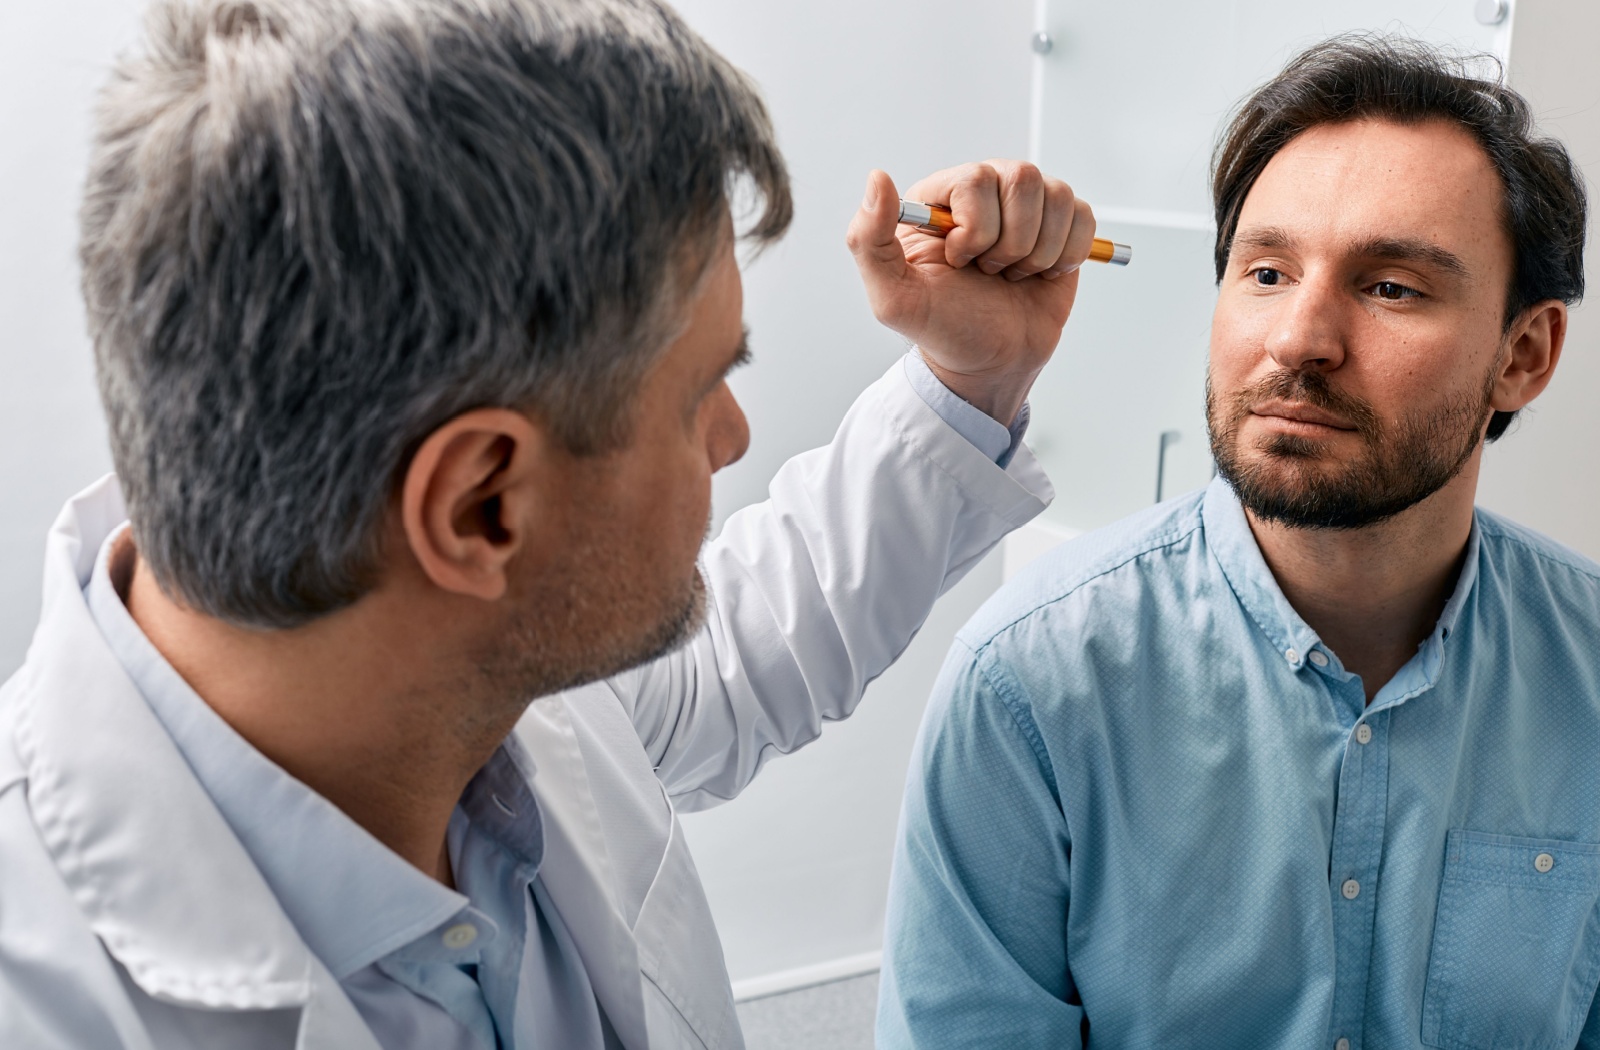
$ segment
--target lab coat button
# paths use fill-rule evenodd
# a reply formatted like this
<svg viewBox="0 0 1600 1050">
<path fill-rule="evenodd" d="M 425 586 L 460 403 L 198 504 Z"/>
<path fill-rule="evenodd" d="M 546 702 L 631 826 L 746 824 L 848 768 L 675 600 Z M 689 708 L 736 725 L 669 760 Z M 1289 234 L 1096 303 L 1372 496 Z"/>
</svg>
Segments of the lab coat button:
<svg viewBox="0 0 1600 1050">
<path fill-rule="evenodd" d="M 445 947 L 454 950 L 460 950 L 469 946 L 477 939 L 478 931 L 476 927 L 469 923 L 461 923 L 451 927 L 444 932 L 442 939 Z"/>
<path fill-rule="evenodd" d="M 1537 871 L 1541 873 L 1548 873 L 1553 867 L 1554 863 L 1554 859 L 1552 855 L 1548 853 L 1539 853 L 1534 860 L 1534 865 Z"/>
</svg>

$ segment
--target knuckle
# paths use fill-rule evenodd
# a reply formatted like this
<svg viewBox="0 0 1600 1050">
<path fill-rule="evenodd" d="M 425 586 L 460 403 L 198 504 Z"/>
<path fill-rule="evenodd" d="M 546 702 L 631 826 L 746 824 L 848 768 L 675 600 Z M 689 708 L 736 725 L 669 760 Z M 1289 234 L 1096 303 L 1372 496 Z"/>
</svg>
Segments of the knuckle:
<svg viewBox="0 0 1600 1050">
<path fill-rule="evenodd" d="M 1038 167 L 1030 162 L 1020 162 L 1015 167 L 1013 174 L 1014 180 L 1020 185 L 1031 187 L 1044 185 L 1044 175 Z"/>
</svg>

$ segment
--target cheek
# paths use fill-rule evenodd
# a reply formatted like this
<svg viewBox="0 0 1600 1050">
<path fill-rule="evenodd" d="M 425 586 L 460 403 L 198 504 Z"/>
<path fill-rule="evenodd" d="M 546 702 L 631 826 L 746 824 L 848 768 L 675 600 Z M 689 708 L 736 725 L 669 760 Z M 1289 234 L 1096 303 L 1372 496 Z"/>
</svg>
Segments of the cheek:
<svg viewBox="0 0 1600 1050">
<path fill-rule="evenodd" d="M 1254 320 L 1244 311 L 1232 307 L 1220 298 L 1212 320 L 1208 366 L 1208 373 L 1213 389 L 1219 392 L 1237 388 L 1266 355 Z"/>
<path fill-rule="evenodd" d="M 678 559 L 696 554 L 704 537 L 711 506 L 711 480 L 703 455 L 697 455 L 691 446 L 675 447 L 669 455 L 664 455 L 644 483 L 638 510 L 641 527 L 657 538 L 657 544 Z"/>
</svg>

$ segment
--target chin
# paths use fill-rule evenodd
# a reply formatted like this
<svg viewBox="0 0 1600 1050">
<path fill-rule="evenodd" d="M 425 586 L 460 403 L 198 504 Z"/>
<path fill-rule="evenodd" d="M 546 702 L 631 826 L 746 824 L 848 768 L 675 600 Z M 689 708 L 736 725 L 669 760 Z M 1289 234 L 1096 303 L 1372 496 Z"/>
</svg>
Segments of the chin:
<svg viewBox="0 0 1600 1050">
<path fill-rule="evenodd" d="M 707 616 L 707 586 L 703 576 L 697 567 L 690 580 L 685 586 L 675 607 L 659 621 L 657 628 L 644 646 L 645 653 L 635 661 L 633 666 L 650 662 L 683 647 L 704 626 Z"/>
</svg>

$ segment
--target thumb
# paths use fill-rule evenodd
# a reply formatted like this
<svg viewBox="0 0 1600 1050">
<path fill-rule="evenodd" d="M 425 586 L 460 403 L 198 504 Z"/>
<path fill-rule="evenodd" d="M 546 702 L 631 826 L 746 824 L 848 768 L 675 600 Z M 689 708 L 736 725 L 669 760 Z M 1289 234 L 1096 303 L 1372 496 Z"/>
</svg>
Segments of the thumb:
<svg viewBox="0 0 1600 1050">
<path fill-rule="evenodd" d="M 854 256 L 870 296 L 875 299 L 883 282 L 896 280 L 903 275 L 907 265 L 897 231 L 899 211 L 897 190 L 890 176 L 880 169 L 869 173 L 863 202 L 850 224 L 847 234 L 847 245 Z"/>
</svg>

